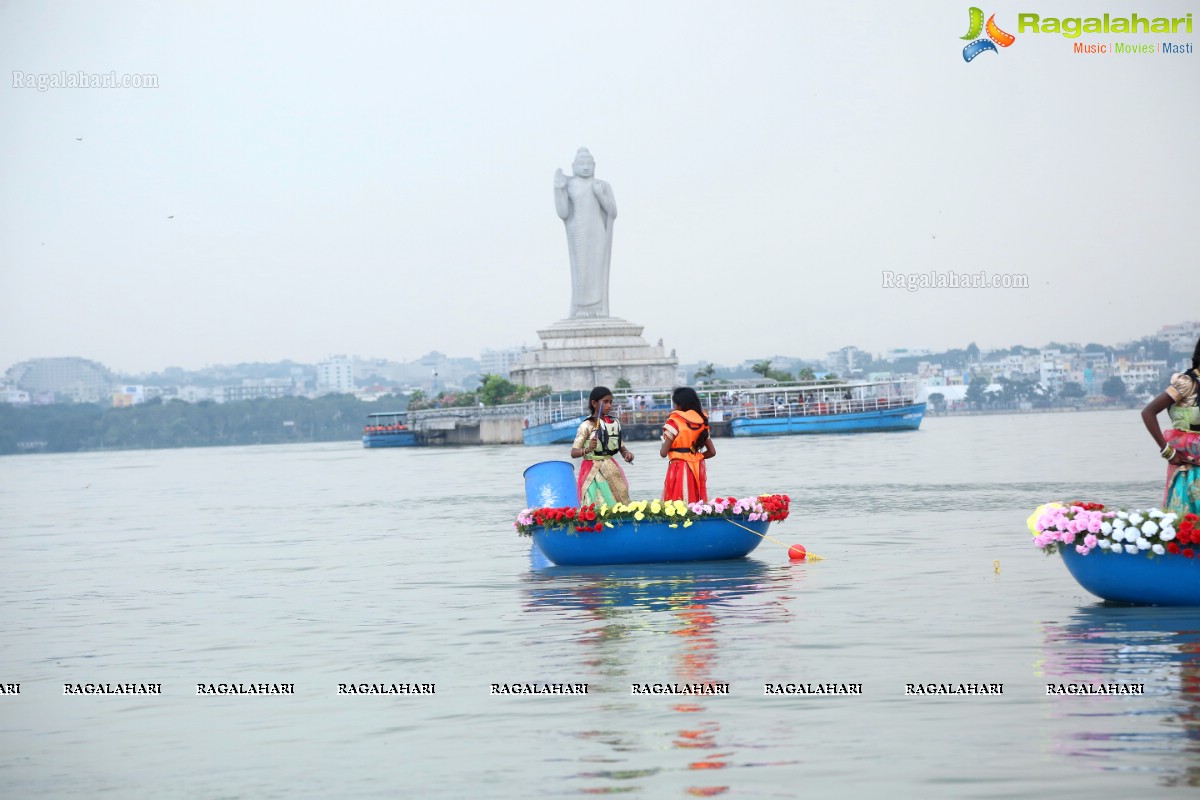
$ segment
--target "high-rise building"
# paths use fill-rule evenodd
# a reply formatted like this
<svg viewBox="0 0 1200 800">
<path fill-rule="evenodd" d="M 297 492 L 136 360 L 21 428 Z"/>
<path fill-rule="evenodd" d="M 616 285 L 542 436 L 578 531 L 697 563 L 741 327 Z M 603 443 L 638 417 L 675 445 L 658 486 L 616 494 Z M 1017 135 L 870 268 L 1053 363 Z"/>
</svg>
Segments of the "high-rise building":
<svg viewBox="0 0 1200 800">
<path fill-rule="evenodd" d="M 323 393 L 352 393 L 355 388 L 355 372 L 353 359 L 343 355 L 339 355 L 317 365 L 317 391 Z"/>
</svg>

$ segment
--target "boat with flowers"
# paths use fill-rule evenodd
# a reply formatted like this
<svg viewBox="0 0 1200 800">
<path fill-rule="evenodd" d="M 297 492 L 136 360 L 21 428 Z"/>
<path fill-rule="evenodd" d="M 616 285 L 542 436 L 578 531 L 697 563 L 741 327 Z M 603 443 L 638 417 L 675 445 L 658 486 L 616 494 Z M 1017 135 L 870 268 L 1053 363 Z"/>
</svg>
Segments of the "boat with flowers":
<svg viewBox="0 0 1200 800">
<path fill-rule="evenodd" d="M 363 432 L 362 440 L 364 448 L 401 447 L 416 446 L 422 443 L 418 433 L 409 427 L 404 412 L 379 412 L 369 414 Z"/>
<path fill-rule="evenodd" d="M 534 544 L 551 563 L 561 566 L 580 566 L 709 561 L 741 558 L 752 552 L 764 539 L 770 524 L 787 519 L 790 500 L 787 495 L 762 495 L 741 499 L 730 497 L 688 504 L 681 501 L 644 500 L 610 506 L 596 505 L 529 508 L 522 511 L 514 524 L 519 534 L 532 537 Z"/>
<path fill-rule="evenodd" d="M 1072 576 L 1087 591 L 1105 600 L 1139 605 L 1200 606 L 1200 521 L 1195 514 L 1178 515 L 1158 509 L 1110 510 L 1098 503 L 1075 502 L 1071 503 L 1049 503 L 1038 508 L 1027 522 L 1035 545 L 1048 554 L 1059 553 Z"/>
</svg>

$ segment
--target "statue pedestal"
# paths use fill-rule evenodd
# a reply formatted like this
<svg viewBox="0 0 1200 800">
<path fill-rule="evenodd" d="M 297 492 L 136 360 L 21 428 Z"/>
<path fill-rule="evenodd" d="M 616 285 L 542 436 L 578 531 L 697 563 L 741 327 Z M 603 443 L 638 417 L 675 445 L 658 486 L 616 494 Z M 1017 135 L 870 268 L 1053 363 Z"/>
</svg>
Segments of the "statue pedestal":
<svg viewBox="0 0 1200 800">
<path fill-rule="evenodd" d="M 589 390 L 598 384 L 613 388 L 619 379 L 623 378 L 636 388 L 669 388 L 676 385 L 678 360 L 673 352 L 667 356 L 661 343 L 651 347 L 642 337 L 643 327 L 615 317 L 566 318 L 537 333 L 543 344 L 539 348 L 523 353 L 517 365 L 510 369 L 510 379 L 519 385 L 534 387 L 548 384 L 554 391 Z"/>
</svg>

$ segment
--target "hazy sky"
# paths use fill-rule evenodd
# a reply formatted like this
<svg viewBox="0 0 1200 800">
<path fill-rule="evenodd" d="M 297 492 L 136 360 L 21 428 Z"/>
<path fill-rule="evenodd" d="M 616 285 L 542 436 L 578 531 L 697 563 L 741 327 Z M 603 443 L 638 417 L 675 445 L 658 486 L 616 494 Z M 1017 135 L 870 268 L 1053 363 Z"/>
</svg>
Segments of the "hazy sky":
<svg viewBox="0 0 1200 800">
<path fill-rule="evenodd" d="M 638 323 L 685 361 L 731 362 L 776 354 L 816 356 L 850 343 L 861 348 L 1040 345 L 1052 340 L 1114 343 L 1196 316 L 1197 226 L 1200 219 L 1200 55 L 1080 55 L 1062 35 L 1017 33 L 1017 12 L 1063 17 L 1093 14 L 1200 17 L 1200 2 L 1005 2 L 982 8 L 1017 41 L 964 63 L 969 2 L 675 2 L 231 3 L 9 2 L 0 9 L 0 370 L 30 357 L 76 355 L 128 372 L 246 361 L 317 361 L 336 353 L 407 360 L 436 348 L 456 357 L 537 342 L 536 330 L 566 316 L 571 296 L 565 234 L 552 202 L 552 176 L 587 145 L 617 201 L 610 302 L 613 315 Z M 884 289 L 882 272 L 979 271 L 1028 275 L 1029 289 Z M 12 89 L 11 72 L 157 75 L 155 89 Z M 1083 36 L 1075 42 L 1198 42 L 1196 34 Z"/>
</svg>

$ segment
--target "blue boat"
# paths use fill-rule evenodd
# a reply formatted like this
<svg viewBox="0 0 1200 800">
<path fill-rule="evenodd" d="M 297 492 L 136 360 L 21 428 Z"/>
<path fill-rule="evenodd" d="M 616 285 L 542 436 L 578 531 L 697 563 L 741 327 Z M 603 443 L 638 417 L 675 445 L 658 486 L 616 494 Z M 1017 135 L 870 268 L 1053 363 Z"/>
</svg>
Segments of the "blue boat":
<svg viewBox="0 0 1200 800">
<path fill-rule="evenodd" d="M 579 426 L 589 413 L 587 400 L 588 392 L 564 392 L 551 397 L 541 398 L 526 404 L 523 425 L 523 444 L 531 446 L 568 444 L 573 442 Z"/>
<path fill-rule="evenodd" d="M 916 381 L 905 378 L 855 383 L 831 380 L 748 386 L 743 382 L 728 382 L 698 389 L 702 404 L 708 412 L 714 435 L 753 436 L 919 430 L 927 405 L 916 400 L 918 388 Z M 588 412 L 585 391 L 532 401 L 526 405 L 523 441 L 526 445 L 570 444 Z M 627 439 L 656 438 L 671 409 L 670 389 L 626 389 L 614 391 L 613 415 L 621 422 Z"/>
<path fill-rule="evenodd" d="M 813 413 L 805 415 L 786 415 L 767 417 L 737 417 L 730 422 L 732 435 L 736 437 L 799 434 L 842 433 L 884 431 L 917 430 L 922 421 L 926 407 L 924 402 L 867 410 L 825 414 Z"/>
<path fill-rule="evenodd" d="M 741 558 L 752 552 L 762 541 L 770 524 L 767 520 L 749 521 L 745 519 L 708 518 L 695 520 L 688 528 L 659 521 L 618 521 L 600 531 L 577 532 L 573 529 L 534 527 L 532 534 L 534 544 L 551 563 L 561 566 L 581 566 L 710 561 Z"/>
<path fill-rule="evenodd" d="M 866 383 L 828 383 L 786 384 L 740 392 L 738 405 L 724 413 L 734 437 L 917 430 L 923 419 L 927 404 L 915 401 L 915 383 L 900 380 Z"/>
<path fill-rule="evenodd" d="M 531 562 L 536 568 L 543 566 L 542 558 L 558 566 L 585 566 L 708 561 L 741 558 L 753 551 L 762 541 L 770 524 L 767 519 L 751 521 L 744 515 L 735 519 L 716 517 L 694 519 L 688 527 L 661 519 L 637 521 L 630 519 L 609 519 L 607 525 L 598 531 L 576 531 L 572 525 L 562 528 L 532 527 Z M 572 463 L 560 461 L 547 461 L 532 465 L 524 471 L 526 501 L 529 508 L 564 508 L 577 506 L 578 498 Z"/>
<path fill-rule="evenodd" d="M 379 412 L 369 414 L 363 433 L 362 440 L 364 448 L 401 447 L 417 446 L 422 443 L 419 434 L 408 426 L 406 416 L 403 412 Z"/>
<path fill-rule="evenodd" d="M 1107 601 L 1141 605 L 1176 606 L 1200 606 L 1200 559 L 1191 559 L 1178 555 L 1167 555 L 1152 558 L 1143 553 L 1115 555 L 1094 550 L 1086 556 L 1079 553 L 1072 547 L 1064 546 L 1059 549 L 1068 571 L 1085 590 Z"/>
<path fill-rule="evenodd" d="M 575 417 L 569 417 L 524 428 L 523 433 L 523 445 L 534 445 L 569 444 L 573 442 L 580 424 L 586 419 L 586 414 Z"/>
</svg>

